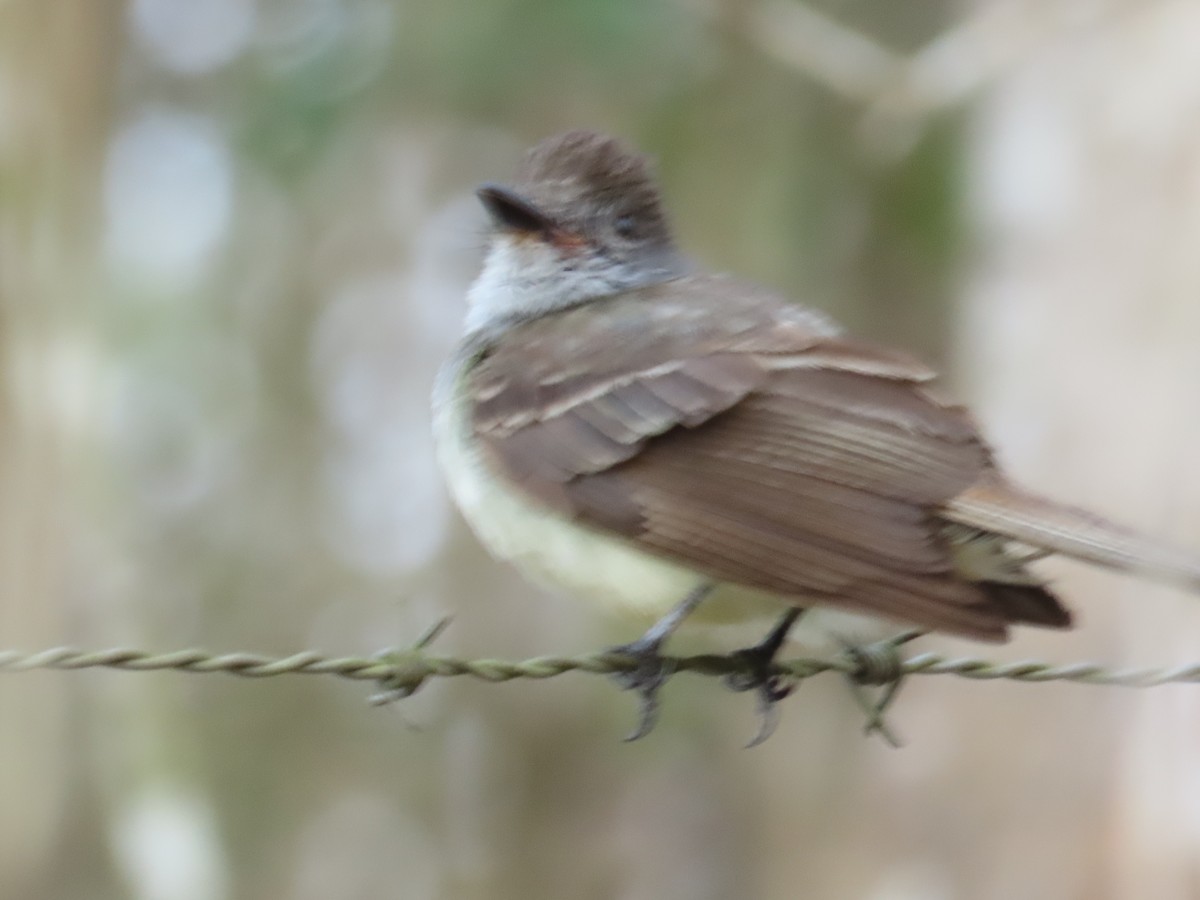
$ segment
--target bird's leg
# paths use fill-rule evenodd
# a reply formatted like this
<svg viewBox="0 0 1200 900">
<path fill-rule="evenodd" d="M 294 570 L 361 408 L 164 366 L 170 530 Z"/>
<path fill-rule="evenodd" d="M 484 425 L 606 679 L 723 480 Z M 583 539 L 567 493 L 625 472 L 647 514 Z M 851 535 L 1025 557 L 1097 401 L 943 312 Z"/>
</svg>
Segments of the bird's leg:
<svg viewBox="0 0 1200 900">
<path fill-rule="evenodd" d="M 760 724 L 759 731 L 746 746 L 750 748 L 762 743 L 774 733 L 780 718 L 779 702 L 792 692 L 794 684 L 774 668 L 775 659 L 790 630 L 805 610 L 800 607 L 793 607 L 786 612 L 762 641 L 755 645 L 735 652 L 733 656 L 746 664 L 746 670 L 726 677 L 726 684 L 734 691 L 756 691 Z"/>
<path fill-rule="evenodd" d="M 688 593 L 681 601 L 659 620 L 641 637 L 633 642 L 612 648 L 611 652 L 632 658 L 637 665 L 628 671 L 617 674 L 615 678 L 624 689 L 635 691 L 640 697 L 638 725 L 624 740 L 634 741 L 648 734 L 657 722 L 659 707 L 659 691 L 673 673 L 668 660 L 662 655 L 661 650 L 665 642 L 712 591 L 712 584 L 702 584 Z"/>
</svg>

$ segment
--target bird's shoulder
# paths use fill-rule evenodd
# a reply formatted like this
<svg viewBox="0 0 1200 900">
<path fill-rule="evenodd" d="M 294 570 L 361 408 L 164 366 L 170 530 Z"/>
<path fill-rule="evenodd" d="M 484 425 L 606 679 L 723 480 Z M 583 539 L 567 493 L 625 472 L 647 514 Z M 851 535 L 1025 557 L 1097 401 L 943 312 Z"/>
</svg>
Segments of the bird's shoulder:
<svg viewBox="0 0 1200 900">
<path fill-rule="evenodd" d="M 467 377 L 476 430 L 503 436 L 635 383 L 670 385 L 685 393 L 708 395 L 708 404 L 695 395 L 678 423 L 693 425 L 727 407 L 751 391 L 789 371 L 838 370 L 898 383 L 927 385 L 937 377 L 933 369 L 907 354 L 845 336 L 839 326 L 824 313 L 799 305 L 761 286 L 721 274 L 683 277 L 512 324 L 483 346 Z"/>
</svg>

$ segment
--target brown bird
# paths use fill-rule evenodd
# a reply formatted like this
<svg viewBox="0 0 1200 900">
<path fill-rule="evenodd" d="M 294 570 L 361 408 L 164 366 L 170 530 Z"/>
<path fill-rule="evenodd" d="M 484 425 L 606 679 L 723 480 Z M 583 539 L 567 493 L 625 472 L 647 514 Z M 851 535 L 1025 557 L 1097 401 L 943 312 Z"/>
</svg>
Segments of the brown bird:
<svg viewBox="0 0 1200 900">
<path fill-rule="evenodd" d="M 694 272 L 675 247 L 656 184 L 646 159 L 613 138 L 583 130 L 548 138 L 527 153 L 512 188 L 488 184 L 477 192 L 493 223 L 484 268 L 470 290 L 466 335 L 440 373 L 434 401 L 439 457 L 457 503 L 488 551 L 542 582 L 659 623 L 627 649 L 648 662 L 639 686 L 646 701 L 641 733 L 652 724 L 660 645 L 683 619 L 725 623 L 785 613 L 759 651 L 764 670 L 801 610 L 811 609 L 804 622 L 822 628 L 821 610 L 847 610 L 927 629 L 993 641 L 1004 640 L 1012 623 L 1067 628 L 1072 616 L 1027 565 L 1034 556 L 1054 553 L 1200 590 L 1200 559 L 1088 513 L 1029 494 L 1005 478 L 969 413 L 938 394 L 933 370 L 907 355 L 846 336 L 828 317 L 740 279 Z M 764 676 L 758 685 L 768 706 L 779 694 Z"/>
</svg>

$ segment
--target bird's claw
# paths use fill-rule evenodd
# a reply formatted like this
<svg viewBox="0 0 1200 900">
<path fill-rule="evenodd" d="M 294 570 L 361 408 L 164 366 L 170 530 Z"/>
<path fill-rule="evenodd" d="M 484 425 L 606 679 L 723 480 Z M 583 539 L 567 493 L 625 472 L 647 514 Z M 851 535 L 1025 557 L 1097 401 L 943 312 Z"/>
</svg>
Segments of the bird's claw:
<svg viewBox="0 0 1200 900">
<path fill-rule="evenodd" d="M 674 673 L 673 662 L 661 653 L 661 642 L 640 640 L 612 648 L 609 652 L 632 659 L 636 665 L 612 676 L 623 690 L 633 691 L 639 697 L 638 721 L 634 729 L 623 739 L 628 743 L 641 739 L 651 732 L 657 723 L 660 709 L 659 691 Z"/>
<path fill-rule="evenodd" d="M 733 675 L 726 682 L 734 690 L 752 690 L 756 692 L 759 728 L 755 735 L 744 747 L 748 749 L 758 746 L 774 734 L 781 718 L 782 710 L 780 702 L 792 693 L 796 684 L 778 673 L 772 672 L 766 674 L 754 684 L 739 683 Z"/>
<path fill-rule="evenodd" d="M 789 611 L 760 643 L 733 653 L 732 657 L 743 665 L 740 669 L 726 677 L 725 684 L 733 691 L 741 692 L 752 691 L 756 693 L 759 728 L 756 734 L 746 745 L 747 750 L 765 742 L 775 731 L 781 718 L 780 702 L 792 693 L 797 683 L 775 665 L 775 658 L 783 644 L 791 627 L 802 612 L 800 608 Z"/>
</svg>

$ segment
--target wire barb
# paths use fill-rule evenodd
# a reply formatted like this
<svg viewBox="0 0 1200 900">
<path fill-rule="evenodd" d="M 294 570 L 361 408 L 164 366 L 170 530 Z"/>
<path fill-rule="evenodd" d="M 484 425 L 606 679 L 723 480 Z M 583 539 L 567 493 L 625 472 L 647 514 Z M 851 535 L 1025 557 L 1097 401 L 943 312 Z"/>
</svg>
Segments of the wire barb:
<svg viewBox="0 0 1200 900">
<path fill-rule="evenodd" d="M 864 735 L 877 734 L 894 749 L 903 745 L 885 720 L 885 714 L 894 701 L 907 675 L 899 650 L 905 644 L 921 636 L 922 632 L 914 630 L 902 633 L 890 639 L 863 646 L 844 643 L 844 654 L 854 667 L 846 675 L 846 680 L 853 697 L 865 717 Z M 871 698 L 866 689 L 870 685 L 884 688 L 877 698 Z"/>
</svg>

